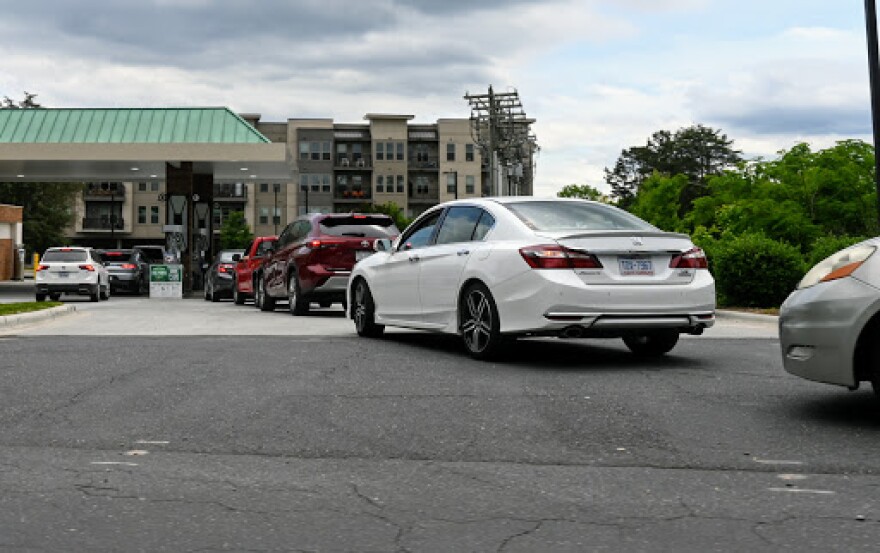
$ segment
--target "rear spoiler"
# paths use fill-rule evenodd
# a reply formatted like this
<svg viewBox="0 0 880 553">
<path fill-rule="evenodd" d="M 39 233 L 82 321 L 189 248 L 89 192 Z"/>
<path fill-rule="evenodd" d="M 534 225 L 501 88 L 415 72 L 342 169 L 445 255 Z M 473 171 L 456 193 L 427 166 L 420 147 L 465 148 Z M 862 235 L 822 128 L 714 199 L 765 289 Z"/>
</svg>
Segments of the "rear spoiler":
<svg viewBox="0 0 880 553">
<path fill-rule="evenodd" d="M 355 215 L 351 215 L 335 216 L 327 217 L 321 220 L 320 224 L 327 227 L 331 227 L 345 225 L 374 225 L 384 227 L 388 227 L 394 225 L 393 219 L 386 215 Z"/>
<path fill-rule="evenodd" d="M 690 238 L 687 234 L 661 231 L 621 230 L 604 230 L 600 231 L 586 231 L 574 232 L 567 234 L 559 233 L 543 232 L 539 231 L 535 234 L 549 239 L 558 240 L 583 238 L 622 237 L 647 237 L 670 238 L 678 238 L 690 240 Z"/>
</svg>

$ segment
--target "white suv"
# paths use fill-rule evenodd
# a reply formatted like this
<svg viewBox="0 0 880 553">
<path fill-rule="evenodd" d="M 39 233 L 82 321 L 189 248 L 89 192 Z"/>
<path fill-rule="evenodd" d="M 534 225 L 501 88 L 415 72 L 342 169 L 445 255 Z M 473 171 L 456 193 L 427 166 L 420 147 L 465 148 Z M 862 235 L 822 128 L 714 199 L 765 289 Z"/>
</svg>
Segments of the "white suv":
<svg viewBox="0 0 880 553">
<path fill-rule="evenodd" d="M 44 301 L 47 296 L 54 301 L 60 299 L 62 293 L 89 296 L 92 302 L 110 299 L 109 273 L 98 255 L 92 248 L 78 247 L 54 247 L 46 250 L 41 259 L 36 274 L 36 301 Z"/>
</svg>

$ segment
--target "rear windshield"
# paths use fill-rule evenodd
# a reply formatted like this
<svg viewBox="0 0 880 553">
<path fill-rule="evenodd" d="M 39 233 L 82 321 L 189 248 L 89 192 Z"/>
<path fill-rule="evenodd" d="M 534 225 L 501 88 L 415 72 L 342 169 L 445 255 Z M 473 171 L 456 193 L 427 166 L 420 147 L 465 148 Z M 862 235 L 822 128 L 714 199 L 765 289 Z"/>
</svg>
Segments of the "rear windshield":
<svg viewBox="0 0 880 553">
<path fill-rule="evenodd" d="M 81 250 L 72 250 L 68 251 L 56 250 L 48 250 L 43 256 L 42 261 L 49 262 L 83 262 L 87 261 L 87 255 L 85 251 Z"/>
<path fill-rule="evenodd" d="M 142 254 L 148 261 L 153 262 L 157 262 L 160 264 L 164 261 L 163 252 L 161 249 L 155 248 L 139 248 Z"/>
<path fill-rule="evenodd" d="M 533 202 L 518 202 L 504 205 L 530 228 L 537 231 L 602 230 L 638 230 L 642 231 L 657 230 L 652 225 L 622 210 L 613 207 L 600 204 L 573 202 L 551 201 L 537 201 Z"/>
<path fill-rule="evenodd" d="M 320 221 L 320 229 L 322 234 L 332 236 L 345 236 L 375 238 L 390 238 L 398 235 L 399 231 L 390 217 L 366 216 L 352 216 L 350 217 L 329 217 Z"/>
<path fill-rule="evenodd" d="M 101 252 L 101 256 L 104 261 L 108 263 L 130 261 L 134 259 L 134 254 L 131 250 L 125 251 L 105 251 Z"/>
<path fill-rule="evenodd" d="M 243 251 L 222 251 L 218 253 L 218 260 L 221 262 L 233 262 L 233 256 L 237 254 L 238 255 L 243 255 Z"/>
</svg>

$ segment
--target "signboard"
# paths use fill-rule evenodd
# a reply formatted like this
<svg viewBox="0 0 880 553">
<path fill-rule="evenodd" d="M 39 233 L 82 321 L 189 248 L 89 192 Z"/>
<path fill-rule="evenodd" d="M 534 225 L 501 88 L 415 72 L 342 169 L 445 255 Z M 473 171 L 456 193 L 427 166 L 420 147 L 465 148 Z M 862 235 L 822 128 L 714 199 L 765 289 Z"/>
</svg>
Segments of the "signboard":
<svg viewBox="0 0 880 553">
<path fill-rule="evenodd" d="M 150 298 L 182 298 L 182 273 L 183 275 L 182 265 L 176 264 L 163 265 L 155 264 L 150 264 Z"/>
</svg>

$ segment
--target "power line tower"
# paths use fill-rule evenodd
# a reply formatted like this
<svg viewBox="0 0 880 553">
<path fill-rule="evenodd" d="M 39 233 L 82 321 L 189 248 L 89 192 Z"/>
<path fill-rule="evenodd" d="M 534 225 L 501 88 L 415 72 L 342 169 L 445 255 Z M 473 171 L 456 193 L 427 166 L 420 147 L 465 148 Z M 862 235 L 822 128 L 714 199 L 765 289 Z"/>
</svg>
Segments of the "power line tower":
<svg viewBox="0 0 880 553">
<path fill-rule="evenodd" d="M 489 174 L 489 193 L 494 196 L 519 195 L 530 195 L 533 189 L 534 169 L 534 161 L 533 156 L 538 150 L 536 138 L 531 129 L 531 124 L 536 121 L 527 117 L 517 91 L 496 93 L 490 84 L 487 94 L 472 95 L 468 93 L 463 97 L 469 102 L 471 110 L 471 132 L 474 140 L 488 164 Z"/>
</svg>

